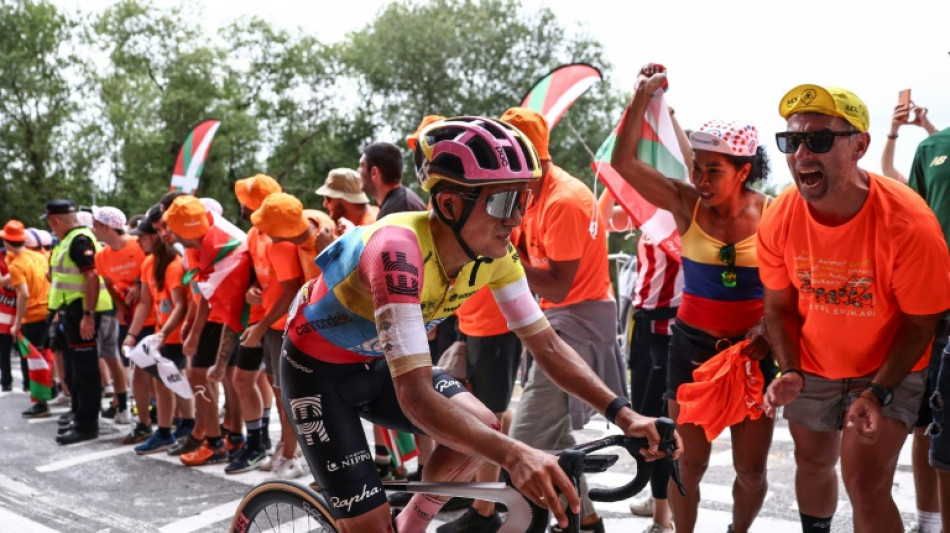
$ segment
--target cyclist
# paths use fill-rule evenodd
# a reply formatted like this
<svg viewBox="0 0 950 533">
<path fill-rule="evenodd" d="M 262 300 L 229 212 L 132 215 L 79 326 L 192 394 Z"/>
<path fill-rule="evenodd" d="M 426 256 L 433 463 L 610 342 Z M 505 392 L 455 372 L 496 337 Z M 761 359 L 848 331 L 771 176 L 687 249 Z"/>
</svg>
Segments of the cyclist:
<svg viewBox="0 0 950 533">
<path fill-rule="evenodd" d="M 529 181 L 541 176 L 537 153 L 523 134 L 506 123 L 484 117 L 461 117 L 432 124 L 422 132 L 414 155 L 421 188 L 431 192 L 432 211 L 394 214 L 372 225 L 354 228 L 327 248 L 316 260 L 324 275 L 306 284 L 291 307 L 281 358 L 282 399 L 297 429 L 299 443 L 342 531 L 393 531 L 389 509 L 360 421 L 361 416 L 388 427 L 430 435 L 438 444 L 426 464 L 422 480 L 469 480 L 485 460 L 507 469 L 515 486 L 538 505 L 551 508 L 559 524 L 566 526 L 566 517 L 556 498 L 559 489 L 574 512 L 579 510 L 579 497 L 554 457 L 503 435 L 496 416 L 443 370 L 432 367 L 425 334 L 483 286 L 490 287 L 509 324 L 553 381 L 602 412 L 628 435 L 647 437 L 651 445 L 644 453 L 649 460 L 660 457 L 654 419 L 635 414 L 624 398 L 617 398 L 551 328 L 528 290 L 525 274 L 510 242 L 511 230 L 520 224 Z M 394 522 L 401 533 L 423 531 L 445 502 L 441 498 L 417 493 Z"/>
</svg>

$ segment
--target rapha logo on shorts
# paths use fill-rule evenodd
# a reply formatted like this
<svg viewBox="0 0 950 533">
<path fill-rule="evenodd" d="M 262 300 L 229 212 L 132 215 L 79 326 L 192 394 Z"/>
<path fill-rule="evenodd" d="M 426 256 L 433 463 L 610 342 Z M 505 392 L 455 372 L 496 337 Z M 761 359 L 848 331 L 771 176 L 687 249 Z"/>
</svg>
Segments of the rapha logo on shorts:
<svg viewBox="0 0 950 533">
<path fill-rule="evenodd" d="M 362 450 L 349 454 L 339 461 L 327 461 L 327 470 L 330 472 L 334 472 L 341 469 L 347 469 L 361 463 L 372 459 L 372 456 L 366 450 Z"/>
<path fill-rule="evenodd" d="M 454 386 L 461 387 L 460 381 L 456 380 L 448 380 L 444 379 L 439 381 L 435 385 L 435 389 L 440 392 L 444 392 L 448 388 Z"/>
<path fill-rule="evenodd" d="M 314 441 L 314 434 L 322 442 L 330 442 L 329 436 L 322 419 L 322 399 L 320 394 L 312 397 L 293 399 L 289 400 L 295 425 L 298 435 L 302 435 L 308 445 L 312 445 Z"/>
<path fill-rule="evenodd" d="M 368 490 L 366 485 L 364 483 L 361 493 L 347 498 L 330 497 L 330 501 L 334 508 L 341 509 L 345 508 L 348 513 L 351 509 L 353 504 L 361 502 L 363 500 L 381 492 L 380 487 L 376 486 Z"/>
</svg>

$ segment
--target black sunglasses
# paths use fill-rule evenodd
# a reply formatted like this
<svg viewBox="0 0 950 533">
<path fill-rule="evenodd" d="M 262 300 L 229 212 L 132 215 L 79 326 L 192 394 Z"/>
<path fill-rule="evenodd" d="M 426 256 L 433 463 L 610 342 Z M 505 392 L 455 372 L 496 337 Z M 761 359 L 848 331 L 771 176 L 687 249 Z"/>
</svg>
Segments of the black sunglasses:
<svg viewBox="0 0 950 533">
<path fill-rule="evenodd" d="M 735 269 L 736 253 L 735 246 L 732 244 L 726 244 L 719 249 L 719 259 L 724 263 L 726 263 L 727 267 L 721 274 L 721 281 L 723 285 L 728 288 L 734 288 L 737 284 L 737 274 Z"/>
<path fill-rule="evenodd" d="M 857 131 L 844 131 L 818 130 L 820 131 L 798 132 L 788 132 L 790 131 L 776 133 L 776 139 L 778 147 L 780 151 L 787 154 L 794 153 L 803 142 L 810 152 L 817 153 L 826 153 L 832 149 L 836 137 L 843 136 L 851 136 L 861 133 Z"/>
</svg>

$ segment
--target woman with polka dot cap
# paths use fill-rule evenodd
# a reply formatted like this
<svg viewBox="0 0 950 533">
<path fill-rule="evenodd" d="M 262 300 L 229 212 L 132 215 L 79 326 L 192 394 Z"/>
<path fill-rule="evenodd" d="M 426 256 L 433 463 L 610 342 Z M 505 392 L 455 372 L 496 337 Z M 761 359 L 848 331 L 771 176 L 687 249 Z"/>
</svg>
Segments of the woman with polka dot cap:
<svg viewBox="0 0 950 533">
<path fill-rule="evenodd" d="M 692 371 L 724 348 L 747 338 L 751 340 L 745 354 L 760 365 L 764 391 L 777 372 L 763 323 L 763 287 L 759 279 L 756 254 L 756 229 L 771 199 L 749 186 L 768 177 L 768 159 L 759 143 L 756 127 L 733 121 L 711 120 L 687 137 L 678 129 L 687 166 L 691 169 L 689 181 L 671 179 L 638 158 L 637 147 L 640 141 L 643 116 L 654 93 L 667 83 L 666 68 L 650 63 L 640 71 L 636 88 L 617 137 L 611 164 L 649 203 L 671 212 L 681 236 L 684 283 L 682 302 L 672 329 L 668 366 L 666 396 L 671 417 L 677 419 L 682 411 L 676 397 L 679 386 L 693 381 Z M 751 526 L 767 493 L 766 464 L 772 436 L 772 418 L 752 415 L 730 427 L 735 468 L 733 522 L 729 531 L 744 532 Z M 701 426 L 687 423 L 678 425 L 685 444 L 681 464 L 687 496 L 668 490 L 677 532 L 684 533 L 694 531 L 700 498 L 699 485 L 708 465 L 711 447 Z"/>
</svg>

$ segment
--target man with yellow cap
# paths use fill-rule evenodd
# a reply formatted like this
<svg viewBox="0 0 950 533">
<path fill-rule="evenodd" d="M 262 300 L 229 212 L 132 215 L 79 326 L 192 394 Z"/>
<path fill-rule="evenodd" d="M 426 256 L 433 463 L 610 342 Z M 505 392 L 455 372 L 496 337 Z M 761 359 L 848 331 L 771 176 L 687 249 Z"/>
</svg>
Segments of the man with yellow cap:
<svg viewBox="0 0 950 533">
<path fill-rule="evenodd" d="M 796 186 L 787 188 L 764 214 L 758 232 L 759 273 L 765 288 L 765 316 L 774 354 L 783 374 L 769 385 L 765 400 L 768 415 L 782 405 L 796 447 L 796 491 L 803 532 L 828 531 L 838 502 L 836 464 L 841 457 L 841 471 L 853 508 L 853 530 L 867 532 L 904 530 L 891 491 L 898 454 L 918 415 L 935 324 L 950 305 L 950 256 L 935 216 L 920 197 L 903 185 L 858 167 L 858 162 L 866 153 L 870 144 L 868 108 L 854 93 L 844 89 L 807 84 L 792 88 L 779 102 L 779 114 L 787 120 L 787 131 L 776 133 L 778 147 L 785 155 Z"/>
</svg>

